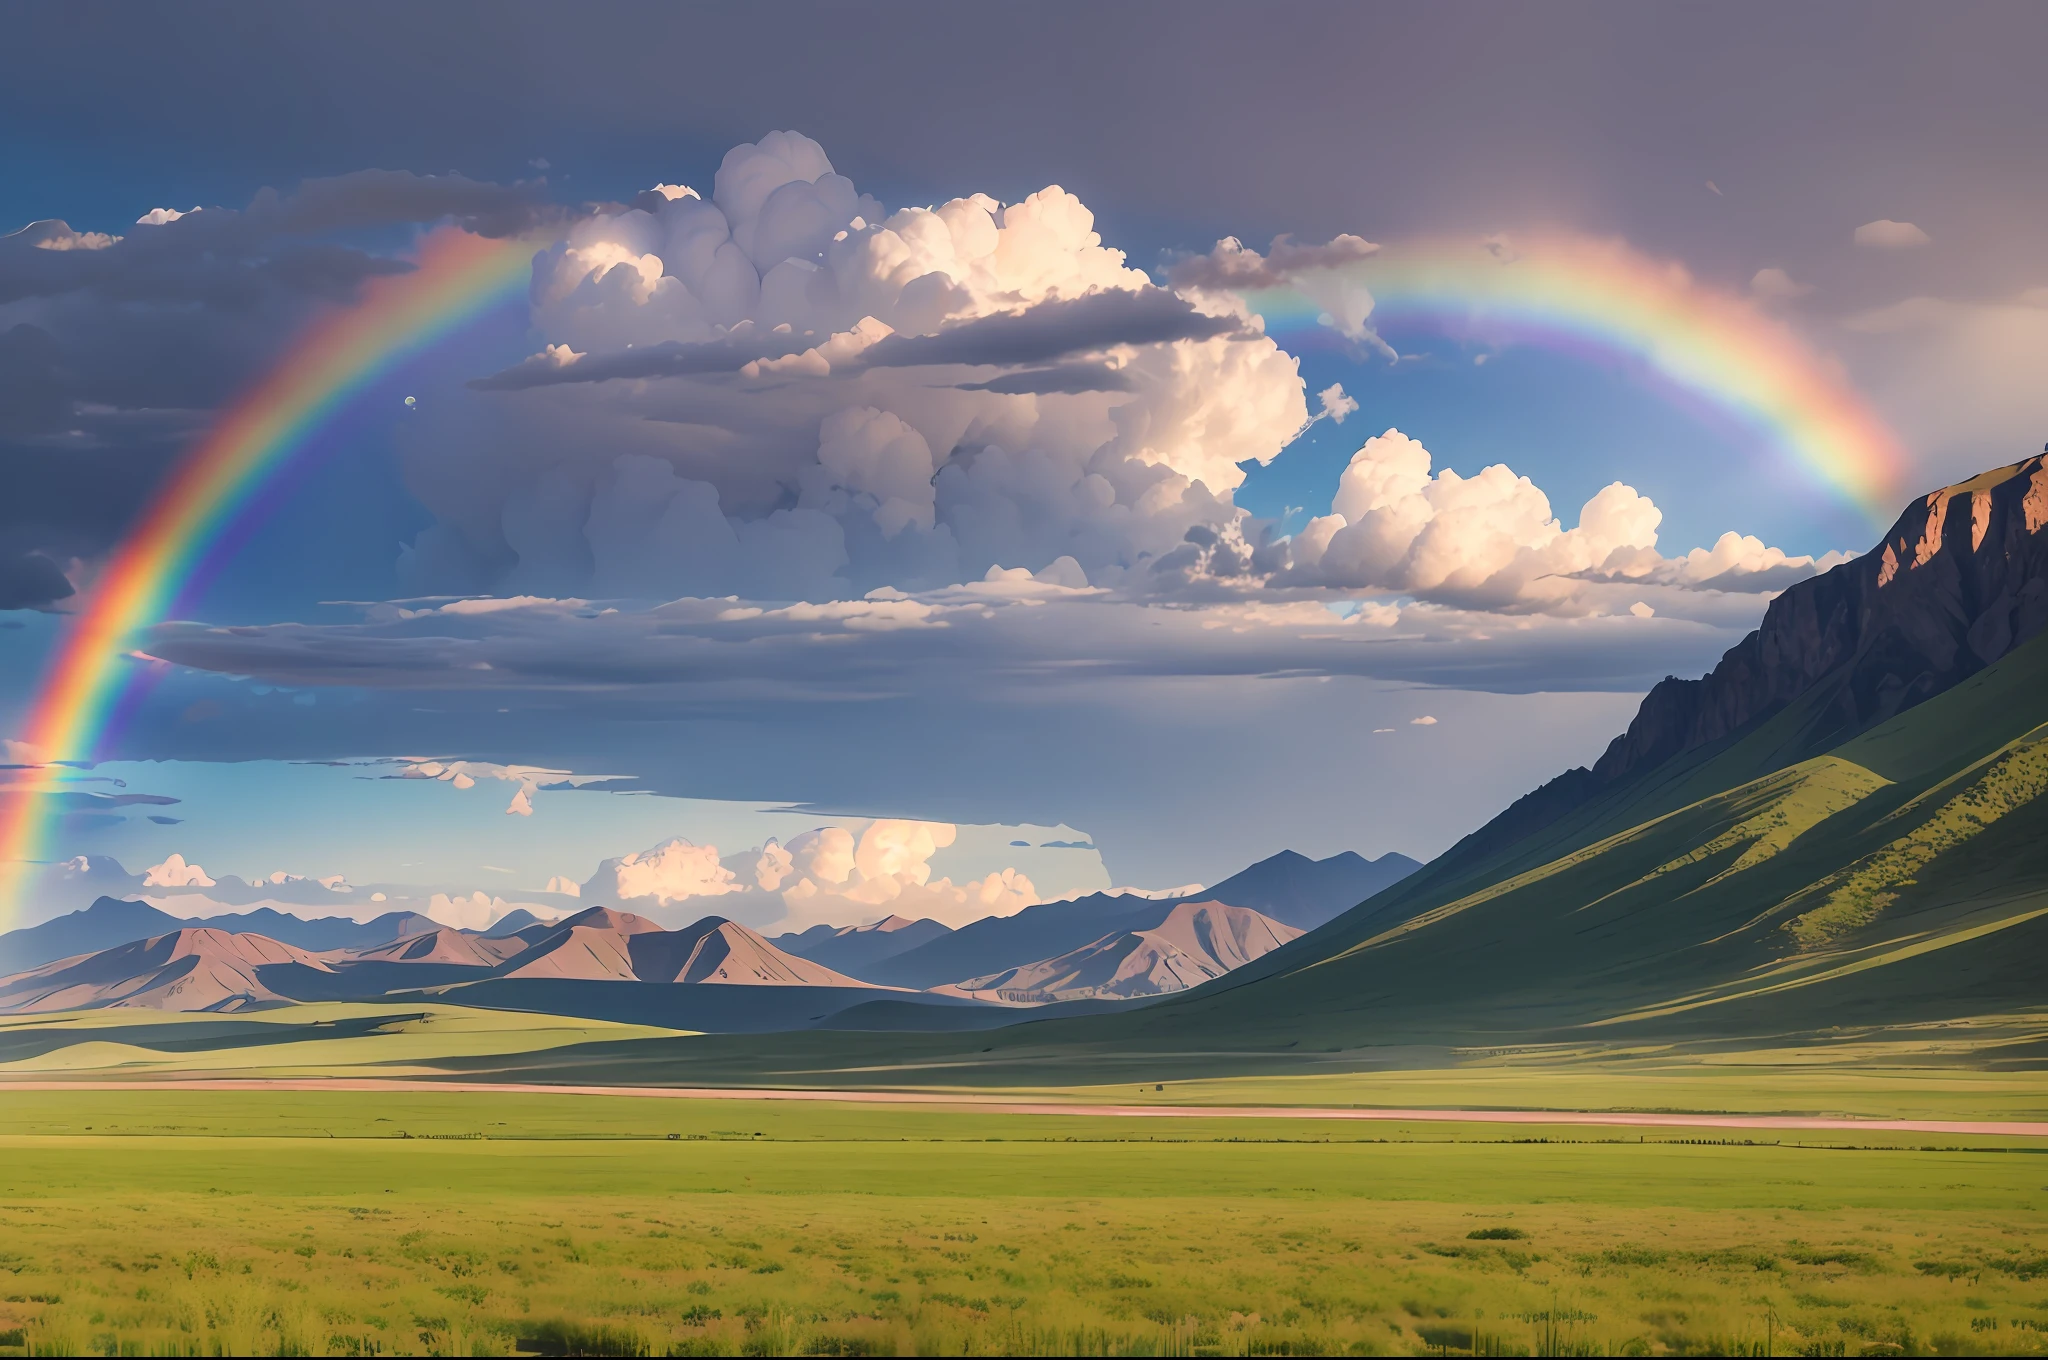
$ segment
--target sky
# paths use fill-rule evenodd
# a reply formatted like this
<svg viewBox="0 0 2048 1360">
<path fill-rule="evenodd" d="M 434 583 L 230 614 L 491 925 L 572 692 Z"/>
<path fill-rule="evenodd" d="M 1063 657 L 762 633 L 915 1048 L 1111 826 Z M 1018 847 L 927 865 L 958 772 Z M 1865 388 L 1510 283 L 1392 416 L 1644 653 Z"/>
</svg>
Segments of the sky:
<svg viewBox="0 0 2048 1360">
<path fill-rule="evenodd" d="M 289 458 L 178 611 L 126 640 L 149 679 L 92 753 L 11 746 L 10 786 L 48 831 L 0 926 L 76 908 L 104 889 L 194 915 L 261 902 L 314 913 L 414 908 L 461 924 L 606 900 L 681 922 L 714 910 L 768 930 L 926 914 L 954 923 L 1081 891 L 1210 883 L 1278 850 L 1433 856 L 1556 772 L 1596 757 L 1656 679 L 1708 670 L 1784 586 L 1867 547 L 1909 496 L 2034 452 L 2048 434 L 2048 152 L 2047 21 L 2030 5 L 1035 5 L 377 5 L 333 10 L 25 3 L 0 25 L 0 728 L 20 739 L 46 669 L 179 462 L 315 326 L 410 270 L 434 232 L 518 242 L 524 287 L 355 391 Z"/>
</svg>

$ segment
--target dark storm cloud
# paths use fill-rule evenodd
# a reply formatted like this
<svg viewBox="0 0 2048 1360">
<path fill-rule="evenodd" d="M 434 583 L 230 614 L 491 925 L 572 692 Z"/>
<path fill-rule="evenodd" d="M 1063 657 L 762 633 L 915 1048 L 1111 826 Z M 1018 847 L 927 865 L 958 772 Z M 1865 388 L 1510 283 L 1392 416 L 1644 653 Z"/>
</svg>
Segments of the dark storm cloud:
<svg viewBox="0 0 2048 1360">
<path fill-rule="evenodd" d="M 529 230 L 550 214 L 543 183 L 503 185 L 481 183 L 458 176 L 424 176 L 375 170 L 306 181 L 288 195 L 264 188 L 244 210 L 205 208 L 159 223 L 139 223 L 121 233 L 77 231 L 57 218 L 38 221 L 0 238 L 0 303 L 89 291 L 123 301 L 251 302 L 273 287 L 300 288 L 329 296 L 375 274 L 402 271 L 405 264 L 357 249 L 310 239 L 326 234 L 450 220 L 478 234 L 502 236 Z"/>
<path fill-rule="evenodd" d="M 214 409 L 270 362 L 314 306 L 352 300 L 366 279 L 410 270 L 407 261 L 336 236 L 382 232 L 451 220 L 488 235 L 528 230 L 551 214 L 541 183 L 491 184 L 465 178 L 373 170 L 305 181 L 287 194 L 263 189 L 241 210 L 209 208 L 109 231 L 77 231 L 53 217 L 0 237 L 0 610 L 46 607 L 74 592 L 63 564 L 103 554 L 146 500 L 171 460 L 206 426 Z"/>
<path fill-rule="evenodd" d="M 1078 363 L 1018 371 L 986 382 L 957 384 L 961 390 L 1016 395 L 1080 394 L 1084 393 L 1130 390 L 1129 378 L 1119 370 L 1106 364 Z"/>
<path fill-rule="evenodd" d="M 561 364 L 544 355 L 534 356 L 503 371 L 470 381 L 471 388 L 489 391 L 514 391 L 546 386 L 649 378 L 703 376 L 735 373 L 752 361 L 801 353 L 808 347 L 776 336 L 764 341 L 744 337 L 735 340 L 688 343 L 669 341 L 609 354 L 586 356 L 570 364 Z"/>
<path fill-rule="evenodd" d="M 1820 560 L 1801 559 L 1756 569 L 1734 567 L 1713 576 L 1697 580 L 1686 579 L 1682 570 L 1684 559 L 1673 559 L 1651 573 L 1633 576 L 1598 569 L 1558 574 L 1558 578 L 1613 585 L 1648 584 L 1666 585 L 1697 592 L 1757 595 L 1774 594 L 1828 570 L 1837 559 L 1831 556 Z"/>
<path fill-rule="evenodd" d="M 162 795 L 140 794 L 106 794 L 91 792 L 64 791 L 46 795 L 64 808 L 74 810 L 91 810 L 131 806 L 166 806 L 178 804 L 181 799 Z"/>
<path fill-rule="evenodd" d="M 319 11 L 210 0 L 160 7 L 76 1 L 11 6 L 0 42 L 0 125 L 21 129 L 23 162 L 89 182 L 280 182 L 320 167 L 399 166 L 515 178 L 543 160 L 580 195 L 625 198 L 649 186 L 649 167 L 711 167 L 726 148 L 777 126 L 827 134 L 838 168 L 891 202 L 925 198 L 974 165 L 992 194 L 1010 199 L 1059 181 L 1107 216 L 1117 236 L 1195 250 L 1223 235 L 1390 236 L 1545 220 L 1616 232 L 1738 282 L 1787 247 L 1832 242 L 1877 216 L 1913 221 L 1961 248 L 1943 267 L 1989 278 L 2033 257 L 2023 221 L 2038 220 L 2048 176 L 2048 83 L 2041 80 L 2039 9 L 2023 4 L 1821 0 L 1793 7 L 1742 0 L 1715 6 L 1649 6 L 1591 0 L 1513 7 L 1473 0 L 1401 4 L 1274 3 L 1256 25 L 1219 0 L 1003 7 L 905 1 L 882 10 L 798 3 L 676 5 L 632 0 L 605 6 L 603 24 L 563 25 L 557 7 L 536 3 L 359 4 Z M 0 207 L 26 203 L 32 181 L 16 170 L 0 188 Z M 2002 205 L 1978 223 L 1956 221 L 1971 203 Z"/>
<path fill-rule="evenodd" d="M 70 400 L 55 337 L 41 327 L 23 323 L 0 332 L 0 439 L 11 435 L 42 434 L 60 428 L 70 413 Z"/>
<path fill-rule="evenodd" d="M 1340 269 L 1372 256 L 1380 247 L 1353 235 L 1340 235 L 1324 244 L 1301 244 L 1284 235 L 1274 240 L 1265 255 L 1241 249 L 1217 249 L 1209 254 L 1176 259 L 1167 269 L 1168 278 L 1178 287 L 1213 290 L 1252 291 L 1284 287 L 1304 272 Z"/>
<path fill-rule="evenodd" d="M 106 303 L 198 304 L 223 309 L 254 307 L 277 288 L 294 289 L 312 283 L 319 294 L 334 297 L 374 274 L 402 272 L 406 265 L 342 246 L 323 246 L 180 228 L 210 216 L 202 211 L 177 222 L 135 228 L 144 235 L 113 239 L 103 234 L 74 232 L 64 221 L 40 221 L 0 239 L 0 304 L 84 294 Z"/>
<path fill-rule="evenodd" d="M 0 610 L 42 608 L 75 594 L 74 588 L 59 566 L 40 550 L 10 552 L 0 549 Z"/>
<path fill-rule="evenodd" d="M 867 349 L 862 358 L 869 367 L 903 367 L 953 364 L 1003 366 L 1044 364 L 1075 354 L 1121 346 L 1207 339 L 1241 332 L 1242 324 L 1234 318 L 1206 315 L 1163 288 L 1138 291 L 1104 290 L 1069 299 L 1055 298 L 1015 313 L 987 316 L 923 336 L 889 336 Z"/>
<path fill-rule="evenodd" d="M 547 199 L 545 180 L 504 184 L 473 180 L 459 174 L 419 175 L 399 171 L 363 170 L 339 176 L 307 180 L 288 196 L 265 189 L 242 216 L 254 230 L 308 234 L 357 229 L 397 223 L 419 223 L 450 219 L 465 230 L 488 237 L 516 236 L 560 215 Z"/>
<path fill-rule="evenodd" d="M 498 704 L 507 693 L 575 692 L 579 710 L 593 717 L 613 701 L 625 710 L 656 701 L 772 708 L 799 694 L 840 704 L 909 691 L 937 694 L 976 674 L 994 700 L 1005 685 L 1018 697 L 1049 695 L 1048 685 L 1115 678 L 1342 676 L 1507 693 L 1547 691 L 1640 691 L 1666 674 L 1686 672 L 1730 646 L 1749 623 L 1753 600 L 1711 604 L 1705 620 L 1659 619 L 1654 627 L 1630 616 L 1542 621 L 1531 628 L 1496 631 L 1497 617 L 1429 607 L 1410 608 L 1395 627 L 1344 621 L 1312 604 L 1277 618 L 1254 609 L 1224 628 L 1202 610 L 1142 606 L 1095 593 L 1036 588 L 1020 596 L 972 584 L 905 600 L 735 609 L 725 600 L 682 600 L 650 610 L 594 612 L 580 602 L 535 601 L 513 608 L 375 609 L 363 623 L 229 627 L 167 623 L 150 634 L 149 653 L 179 665 L 289 687 L 346 687 L 475 695 L 477 703 Z"/>
<path fill-rule="evenodd" d="M 851 360 L 834 364 L 834 371 L 955 365 L 1003 367 L 1046 364 L 1076 354 L 1100 351 L 1123 345 L 1143 345 L 1239 334 L 1243 325 L 1233 318 L 1206 315 L 1166 289 L 1102 290 L 1071 299 L 1057 298 L 1011 313 L 982 317 L 921 336 L 887 336 Z M 746 337 L 690 344 L 669 342 L 560 363 L 543 354 L 469 384 L 481 390 L 512 390 L 623 379 L 701 376 L 737 372 L 750 363 L 804 352 L 811 342 L 793 342 L 782 336 Z M 1109 369 L 1068 366 L 1036 375 L 1020 375 L 1020 386 L 975 385 L 986 390 L 1010 392 L 1121 390 L 1124 384 Z M 1049 387 L 1031 385 L 1039 377 L 1061 385 Z"/>
<path fill-rule="evenodd" d="M 1637 693 L 1667 673 L 1698 674 L 1755 620 L 1735 613 L 1707 624 L 1673 619 L 1532 620 L 1527 630 L 1438 609 L 1406 610 L 1396 626 L 1341 620 L 1315 605 L 1286 615 L 1253 608 L 1224 626 L 1212 611 L 1148 607 L 1040 586 L 1008 597 L 998 582 L 917 597 L 753 612 L 728 601 L 682 601 L 652 611 L 600 613 L 578 603 L 376 612 L 360 624 L 222 629 L 183 624 L 154 631 L 147 649 L 176 662 L 123 740 L 129 758 L 327 758 L 419 751 L 630 775 L 649 791 L 961 821 L 1055 824 L 1068 812 L 1138 881 L 1169 882 L 1229 872 L 1297 836 L 1329 834 L 1328 808 L 1341 805 L 1346 836 L 1361 827 L 1426 854 L 1562 768 L 1591 759 L 1627 721 Z M 1217 770 L 1287 771 L 1227 818 L 1213 817 Z M 207 722 L 177 720 L 203 699 L 221 710 Z M 249 676 L 297 691 L 264 693 L 226 676 Z M 1425 745 L 1408 719 L 1436 715 Z M 1202 835 L 1160 835 L 1160 819 Z M 1131 796 L 1133 771 L 1141 771 L 1147 796 Z"/>
</svg>

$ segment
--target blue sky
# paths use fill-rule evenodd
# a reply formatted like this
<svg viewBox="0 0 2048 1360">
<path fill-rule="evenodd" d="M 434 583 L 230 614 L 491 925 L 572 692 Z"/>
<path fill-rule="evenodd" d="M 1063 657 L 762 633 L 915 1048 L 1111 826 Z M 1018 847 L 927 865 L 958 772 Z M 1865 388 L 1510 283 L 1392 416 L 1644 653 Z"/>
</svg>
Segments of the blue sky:
<svg viewBox="0 0 2048 1360">
<path fill-rule="evenodd" d="M 1222 6 L 1043 6 L 1030 17 L 946 7 L 598 6 L 571 32 L 538 6 L 355 7 L 345 16 L 198 4 L 150 11 L 28 4 L 0 19 L 0 234 L 46 222 L 0 248 L 0 590 L 0 718 L 17 723 L 43 661 L 112 549 L 183 450 L 304 324 L 438 223 L 535 234 L 535 292 L 377 382 L 320 434 L 285 496 L 180 624 L 136 642 L 175 663 L 96 775 L 163 798 L 66 821 L 54 854 L 112 856 L 137 875 L 174 852 L 218 875 L 273 871 L 516 899 L 677 836 L 735 859 L 820 826 L 954 828 L 874 833 L 909 856 L 837 881 L 805 910 L 871 917 L 896 900 L 941 911 L 1038 895 L 1215 880 L 1277 849 L 1433 855 L 1545 777 L 1595 757 L 1656 678 L 1700 671 L 1758 619 L 1772 589 L 1872 541 L 1875 526 L 1779 447 L 1624 364 L 1521 345 L 1486 351 L 1396 327 L 1369 344 L 1312 328 L 1259 337 L 1172 271 L 1217 243 L 1562 231 L 1620 240 L 1791 326 L 1899 435 L 1917 485 L 1932 486 L 2038 449 L 2048 412 L 2036 375 L 2048 348 L 2038 16 L 2009 6 L 1710 8 L 1278 5 L 1256 25 Z M 648 343 L 717 347 L 742 311 L 763 331 L 793 319 L 785 371 L 533 384 L 529 357 L 555 345 L 593 365 Z M 501 806 L 517 786 L 363 779 L 358 762 L 407 758 L 621 776 L 610 791 L 537 789 L 530 818 Z M 861 316 L 930 342 L 919 366 L 884 360 Z M 1015 315 L 1037 328 L 994 363 L 970 342 Z M 1616 481 L 1632 489 L 1597 533 L 1579 508 Z M 531 595 L 533 606 L 463 615 L 434 600 Z M 1913 222 L 1920 244 L 1859 245 L 1858 227 Z M 1548 516 L 1507 481 L 1457 483 L 1501 463 L 1542 491 Z M 149 209 L 198 206 L 199 218 L 141 226 Z M 1336 383 L 1343 418 L 1308 419 Z M 71 906 L 55 879 L 29 912 Z M 1069 303 L 1113 295 L 1086 323 Z"/>
</svg>

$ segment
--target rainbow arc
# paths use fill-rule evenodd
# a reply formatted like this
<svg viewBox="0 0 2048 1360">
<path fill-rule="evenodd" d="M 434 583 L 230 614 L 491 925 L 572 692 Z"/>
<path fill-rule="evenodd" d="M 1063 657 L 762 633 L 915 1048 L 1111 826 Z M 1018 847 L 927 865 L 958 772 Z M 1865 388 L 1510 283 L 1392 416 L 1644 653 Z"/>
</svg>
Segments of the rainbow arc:
<svg viewBox="0 0 2048 1360">
<path fill-rule="evenodd" d="M 224 412 L 203 440 L 185 456 L 95 582 L 84 609 L 72 620 L 41 680 L 18 740 L 41 762 L 89 763 L 95 760 L 136 679 L 126 648 L 133 635 L 161 620 L 195 584 L 218 543 L 231 539 L 251 511 L 260 511 L 262 492 L 359 391 L 406 357 L 435 342 L 495 303 L 517 296 L 528 282 L 532 244 L 485 239 L 448 227 L 423 238 L 413 271 L 371 280 L 360 302 L 315 320 L 268 375 Z M 0 926 L 13 916 L 22 876 L 43 855 L 53 801 L 27 782 L 0 793 Z"/>
<path fill-rule="evenodd" d="M 1705 285 L 1676 263 L 1655 259 L 1620 241 L 1563 233 L 1538 233 L 1503 239 L 1432 237 L 1395 242 L 1318 280 L 1313 293 L 1349 286 L 1369 291 L 1373 324 L 1419 322 L 1480 343 L 1525 344 L 1633 359 L 1680 391 L 1731 415 L 1860 508 L 1879 528 L 1888 523 L 1901 498 L 1906 460 L 1896 440 L 1836 363 L 1815 351 L 1796 331 L 1748 298 Z M 1276 336 L 1314 330 L 1326 307 L 1303 291 L 1279 289 L 1251 294 L 1248 301 Z"/>
</svg>

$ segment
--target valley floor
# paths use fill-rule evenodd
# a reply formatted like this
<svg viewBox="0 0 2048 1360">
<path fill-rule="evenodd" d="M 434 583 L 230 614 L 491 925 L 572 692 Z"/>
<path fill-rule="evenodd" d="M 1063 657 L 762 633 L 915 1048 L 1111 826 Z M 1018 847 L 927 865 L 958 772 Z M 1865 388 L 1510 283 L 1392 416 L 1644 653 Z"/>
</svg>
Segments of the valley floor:
<svg viewBox="0 0 2048 1360">
<path fill-rule="evenodd" d="M 2040 1353 L 2048 1325 L 2047 1140 L 1876 1133 L 1733 1136 L 1730 1131 L 1185 1117 L 1172 1120 L 804 1101 L 694 1100 L 465 1091 L 143 1090 L 9 1090 L 0 1111 L 0 1339 L 16 1353 L 862 1354 L 1745 1353 L 1765 1354 Z"/>
</svg>

